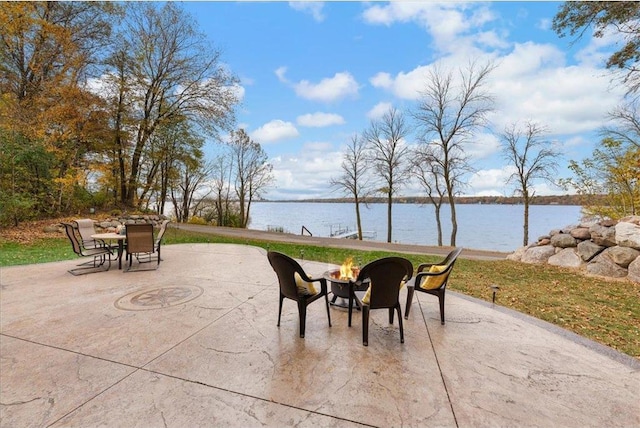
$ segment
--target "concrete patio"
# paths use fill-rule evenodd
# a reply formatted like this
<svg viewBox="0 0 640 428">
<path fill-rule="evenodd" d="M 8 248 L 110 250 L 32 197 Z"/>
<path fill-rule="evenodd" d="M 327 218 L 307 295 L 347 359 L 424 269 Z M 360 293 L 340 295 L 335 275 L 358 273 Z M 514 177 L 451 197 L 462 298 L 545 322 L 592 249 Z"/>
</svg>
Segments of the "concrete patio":
<svg viewBox="0 0 640 428">
<path fill-rule="evenodd" d="M 262 248 L 226 244 L 186 244 L 163 246 L 163 262 L 157 271 L 124 273 L 114 264 L 111 271 L 75 277 L 67 273 L 79 260 L 0 269 L 0 427 L 81 427 L 318 426 L 571 427 L 640 427 L 640 361 L 535 319 L 449 291 L 447 295 L 447 324 L 440 326 L 437 299 L 417 292 L 409 320 L 405 320 L 405 344 L 400 343 L 397 322 L 389 326 L 386 310 L 373 311 L 368 348 L 362 346 L 361 314 L 356 313 L 353 327 L 347 327 L 347 311 L 331 307 L 333 328 L 328 326 L 325 308 L 321 301 L 309 306 L 305 339 L 298 337 L 297 306 L 285 300 L 281 327 L 276 327 L 278 308 L 278 284 Z M 334 266 L 303 260 L 304 269 L 315 276 Z"/>
</svg>

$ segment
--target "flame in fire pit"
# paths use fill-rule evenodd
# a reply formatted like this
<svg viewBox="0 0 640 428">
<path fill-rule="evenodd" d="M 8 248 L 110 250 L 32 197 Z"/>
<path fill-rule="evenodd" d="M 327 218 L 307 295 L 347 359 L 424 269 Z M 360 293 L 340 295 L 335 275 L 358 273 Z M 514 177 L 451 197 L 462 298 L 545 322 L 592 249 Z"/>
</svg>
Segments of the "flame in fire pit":
<svg viewBox="0 0 640 428">
<path fill-rule="evenodd" d="M 357 275 L 356 270 L 357 268 L 353 266 L 353 259 L 349 256 L 343 263 L 340 268 L 340 274 L 339 279 L 342 280 L 354 279 Z"/>
</svg>

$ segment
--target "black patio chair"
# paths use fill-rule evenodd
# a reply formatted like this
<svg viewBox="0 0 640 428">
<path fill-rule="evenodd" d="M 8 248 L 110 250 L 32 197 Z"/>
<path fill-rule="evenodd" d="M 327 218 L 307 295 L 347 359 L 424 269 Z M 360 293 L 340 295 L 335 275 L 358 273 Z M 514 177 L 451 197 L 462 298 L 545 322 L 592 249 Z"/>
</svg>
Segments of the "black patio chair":
<svg viewBox="0 0 640 428">
<path fill-rule="evenodd" d="M 414 291 L 418 291 L 437 296 L 439 301 L 441 324 L 445 325 L 445 307 L 444 309 L 446 287 L 457 258 L 462 251 L 462 248 L 455 248 L 440 263 L 427 263 L 419 265 L 414 280 L 407 284 L 407 298 L 405 310 L 405 319 L 408 319 L 409 314 L 413 298 Z"/>
<path fill-rule="evenodd" d="M 307 306 L 317 300 L 324 296 L 329 324 L 331 328 L 331 321 L 328 296 L 328 290 L 326 278 L 312 278 L 307 275 L 299 264 L 299 263 L 287 255 L 273 251 L 269 251 L 267 257 L 278 278 L 280 294 L 279 297 L 279 310 L 277 327 L 281 326 L 280 325 L 283 302 L 285 298 L 293 300 L 297 302 L 299 315 L 300 333 L 301 338 L 305 337 L 306 318 Z M 320 283 L 320 290 L 313 289 L 313 283 Z"/>
<path fill-rule="evenodd" d="M 363 345 L 368 347 L 369 327 L 369 315 L 371 309 L 389 309 L 389 323 L 393 325 L 394 309 L 398 314 L 398 318 L 401 342 L 404 343 L 404 338 L 401 307 L 399 300 L 399 292 L 404 281 L 410 280 L 413 274 L 413 266 L 409 260 L 399 257 L 387 257 L 370 262 L 361 269 L 354 283 L 355 287 L 367 280 L 371 284 L 366 292 L 356 291 L 353 294 L 360 304 L 362 309 Z M 349 325 L 352 305 L 350 300 Z"/>
</svg>

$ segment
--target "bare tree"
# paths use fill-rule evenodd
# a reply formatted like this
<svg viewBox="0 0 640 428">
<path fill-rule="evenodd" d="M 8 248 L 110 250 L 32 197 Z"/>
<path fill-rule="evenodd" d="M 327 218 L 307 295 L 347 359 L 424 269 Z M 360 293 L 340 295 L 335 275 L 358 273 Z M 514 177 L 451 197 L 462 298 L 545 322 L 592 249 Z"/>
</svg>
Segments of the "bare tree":
<svg viewBox="0 0 640 428">
<path fill-rule="evenodd" d="M 420 145 L 414 152 L 412 167 L 413 175 L 417 178 L 419 183 L 426 193 L 429 200 L 434 206 L 437 229 L 437 239 L 439 247 L 443 245 L 442 221 L 441 216 L 441 208 L 447 194 L 446 187 L 443 182 L 443 175 L 441 161 L 442 157 L 437 153 L 437 147 L 425 145 Z"/>
<path fill-rule="evenodd" d="M 233 161 L 235 190 L 239 201 L 241 227 L 246 228 L 248 224 L 251 204 L 254 199 L 273 181 L 272 169 L 272 165 L 268 163 L 268 157 L 260 145 L 252 140 L 243 129 L 231 133 L 231 138 L 229 145 Z"/>
<path fill-rule="evenodd" d="M 403 140 L 407 136 L 409 131 L 402 113 L 392 106 L 380 120 L 372 121 L 369 128 L 363 133 L 363 138 L 371 148 L 371 160 L 376 174 L 382 179 L 383 187 L 379 190 L 387 195 L 387 221 L 388 225 L 387 234 L 387 243 L 392 241 L 392 207 L 394 195 L 410 176 L 410 166 L 408 162 L 409 147 L 405 145 Z"/>
<path fill-rule="evenodd" d="M 219 155 L 213 163 L 213 173 L 212 186 L 215 194 L 214 207 L 217 226 L 239 226 L 232 221 L 235 216 L 232 207 L 230 196 L 231 188 L 229 179 L 232 173 L 233 163 L 230 154 Z"/>
<path fill-rule="evenodd" d="M 506 183 L 516 182 L 516 192 L 522 196 L 524 205 L 523 246 L 528 245 L 529 222 L 529 211 L 530 201 L 535 193 L 533 186 L 536 180 L 543 180 L 553 184 L 558 166 L 557 160 L 561 153 L 552 148 L 551 142 L 543 138 L 548 129 L 532 121 L 527 121 L 522 128 L 516 122 L 506 127 L 501 137 L 504 156 L 516 170 L 508 178 Z"/>
<path fill-rule="evenodd" d="M 452 72 L 444 72 L 438 65 L 429 71 L 419 103 L 414 115 L 422 132 L 421 142 L 435 148 L 434 153 L 438 153 L 441 158 L 437 160 L 442 168 L 437 170 L 443 180 L 451 210 L 451 228 L 450 246 L 456 246 L 457 224 L 455 201 L 463 175 L 472 170 L 464 150 L 464 144 L 470 140 L 476 130 L 486 124 L 486 117 L 493 107 L 493 98 L 485 89 L 488 77 L 495 66 L 491 63 L 480 65 L 472 62 L 465 68 L 460 68 L 457 81 Z"/>
<path fill-rule="evenodd" d="M 620 141 L 626 146 L 635 146 L 636 149 L 640 149 L 640 110 L 637 99 L 629 103 L 618 106 L 608 115 L 609 119 L 613 124 L 605 127 L 600 132 L 602 136 L 612 138 Z"/>
<path fill-rule="evenodd" d="M 111 93 L 118 94 L 116 121 L 115 138 L 121 169 L 128 168 L 129 175 L 121 174 L 121 202 L 127 206 L 135 206 L 142 167 L 144 149 L 158 126 L 180 115 L 206 134 L 216 136 L 219 129 L 229 129 L 233 121 L 233 106 L 238 100 L 233 88 L 237 81 L 220 62 L 220 51 L 213 50 L 203 34 L 197 32 L 193 20 L 174 3 L 167 3 L 162 6 L 150 3 L 133 3 L 124 25 L 119 52 L 113 73 L 123 77 L 112 80 L 120 86 Z M 123 126 L 128 121 L 133 124 L 131 140 L 124 137 L 128 129 Z M 127 118 L 122 117 L 126 107 L 132 110 Z"/>
<path fill-rule="evenodd" d="M 201 152 L 199 157 L 195 157 L 183 159 L 178 168 L 179 172 L 179 177 L 172 181 L 170 192 L 176 218 L 177 221 L 185 223 L 189 220 L 191 213 L 197 210 L 199 205 L 212 191 L 204 191 L 207 180 L 211 173 L 212 166 L 204 162 L 202 156 Z"/>
<path fill-rule="evenodd" d="M 346 148 L 343 161 L 341 165 L 342 173 L 339 177 L 333 178 L 330 181 L 331 186 L 339 189 L 354 198 L 358 235 L 359 240 L 363 240 L 360 210 L 360 204 L 371 192 L 371 188 L 367 171 L 367 150 L 366 141 L 358 136 L 358 134 L 354 134 L 351 138 L 350 144 Z"/>
</svg>

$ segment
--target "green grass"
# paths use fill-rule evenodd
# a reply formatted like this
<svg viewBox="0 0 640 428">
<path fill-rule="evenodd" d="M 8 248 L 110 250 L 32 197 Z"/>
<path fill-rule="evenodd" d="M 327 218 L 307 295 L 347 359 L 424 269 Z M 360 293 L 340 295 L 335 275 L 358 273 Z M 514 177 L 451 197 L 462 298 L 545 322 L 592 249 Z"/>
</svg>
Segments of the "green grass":
<svg viewBox="0 0 640 428">
<path fill-rule="evenodd" d="M 492 292 L 489 286 L 494 283 L 499 286 L 496 303 L 533 316 L 549 322 L 640 359 L 640 285 L 628 281 L 610 280 L 587 277 L 573 270 L 544 265 L 531 265 L 504 260 L 494 261 L 470 260 L 462 258 L 458 260 L 449 283 L 450 289 L 491 302 Z M 408 259 L 416 266 L 421 263 L 439 261 L 439 257 L 424 255 L 393 253 L 382 251 L 364 251 L 242 239 L 192 232 L 171 228 L 165 234 L 165 245 L 185 243 L 230 243 L 256 246 L 285 253 L 297 258 L 339 264 L 349 257 L 361 265 L 378 258 L 393 255 L 400 255 Z M 75 258 L 66 239 L 42 239 L 28 246 L 0 240 L 0 266 L 5 266 L 38 263 Z"/>
</svg>

